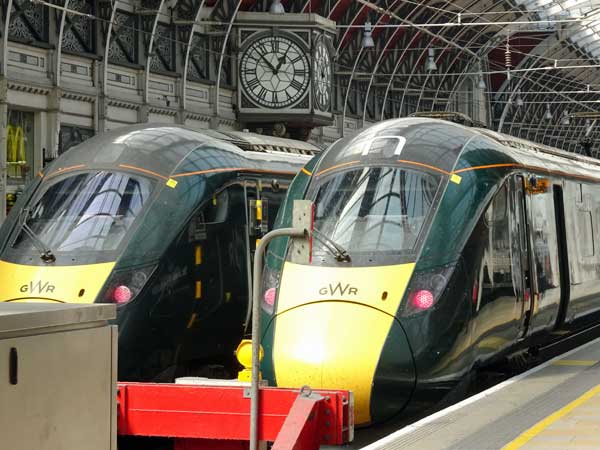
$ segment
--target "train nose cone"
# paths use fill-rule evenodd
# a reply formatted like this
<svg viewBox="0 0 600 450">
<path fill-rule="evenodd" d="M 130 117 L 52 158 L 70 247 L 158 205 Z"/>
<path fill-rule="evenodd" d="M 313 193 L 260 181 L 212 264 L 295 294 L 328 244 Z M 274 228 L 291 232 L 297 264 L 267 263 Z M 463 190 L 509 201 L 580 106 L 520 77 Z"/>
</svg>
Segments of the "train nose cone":
<svg viewBox="0 0 600 450">
<path fill-rule="evenodd" d="M 286 311 L 277 316 L 276 325 L 273 331 L 273 367 L 277 385 L 285 387 L 299 387 L 305 385 L 318 389 L 348 389 L 354 392 L 355 424 L 362 425 L 382 421 L 401 411 L 410 398 L 415 384 L 414 361 L 404 332 L 400 324 L 391 315 L 374 308 L 356 303 L 335 301 L 326 301 L 306 304 Z"/>
</svg>

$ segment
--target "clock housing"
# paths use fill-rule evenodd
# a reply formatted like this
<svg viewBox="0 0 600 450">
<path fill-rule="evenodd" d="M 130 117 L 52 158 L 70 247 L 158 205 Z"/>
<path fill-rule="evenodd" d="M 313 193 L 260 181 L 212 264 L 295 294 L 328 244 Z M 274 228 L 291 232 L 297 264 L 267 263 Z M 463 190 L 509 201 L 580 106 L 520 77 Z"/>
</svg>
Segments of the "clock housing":
<svg viewBox="0 0 600 450">
<path fill-rule="evenodd" d="M 237 73 L 237 116 L 243 128 L 271 131 L 277 124 L 282 125 L 289 135 L 308 136 L 312 127 L 333 125 L 331 94 L 332 90 L 331 43 L 336 31 L 335 23 L 316 14 L 293 13 L 279 14 L 240 11 L 236 17 Z M 327 69 L 315 73 L 316 63 Z"/>
</svg>

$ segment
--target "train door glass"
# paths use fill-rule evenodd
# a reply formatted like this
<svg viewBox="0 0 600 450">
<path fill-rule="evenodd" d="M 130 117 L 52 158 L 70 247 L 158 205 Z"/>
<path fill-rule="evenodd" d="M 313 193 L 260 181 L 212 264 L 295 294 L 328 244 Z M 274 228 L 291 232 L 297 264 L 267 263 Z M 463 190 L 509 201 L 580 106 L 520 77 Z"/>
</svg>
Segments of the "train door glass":
<svg viewBox="0 0 600 450">
<path fill-rule="evenodd" d="M 514 176 L 511 181 L 512 185 L 511 218 L 511 230 L 512 264 L 514 276 L 516 300 L 516 313 L 515 318 L 517 322 L 520 336 L 524 336 L 526 334 L 530 316 L 531 296 L 532 291 L 531 286 L 530 267 L 531 269 L 528 235 L 528 228 L 524 182 L 523 176 Z"/>
<path fill-rule="evenodd" d="M 476 227 L 467 245 L 470 256 L 476 261 L 475 270 L 475 289 L 473 293 L 474 311 L 474 321 L 472 335 L 482 353 L 493 353 L 499 350 L 499 346 L 507 345 L 515 340 L 522 332 L 527 300 L 529 295 L 528 282 L 528 269 L 529 265 L 523 181 L 522 177 L 511 177 L 505 181 L 487 207 Z"/>
<path fill-rule="evenodd" d="M 531 177 L 525 182 L 529 224 L 529 239 L 532 258 L 532 278 L 531 315 L 529 327 L 531 332 L 554 325 L 559 311 L 561 292 L 560 288 L 559 253 L 557 227 L 553 189 L 548 179 L 536 177 Z"/>
<path fill-rule="evenodd" d="M 480 310 L 502 297 L 513 295 L 513 291 L 510 255 L 510 244 L 508 222 L 508 188 L 505 183 L 500 189 L 486 210 L 483 220 L 485 229 L 485 242 L 481 275 L 481 297 L 478 304 Z"/>
</svg>

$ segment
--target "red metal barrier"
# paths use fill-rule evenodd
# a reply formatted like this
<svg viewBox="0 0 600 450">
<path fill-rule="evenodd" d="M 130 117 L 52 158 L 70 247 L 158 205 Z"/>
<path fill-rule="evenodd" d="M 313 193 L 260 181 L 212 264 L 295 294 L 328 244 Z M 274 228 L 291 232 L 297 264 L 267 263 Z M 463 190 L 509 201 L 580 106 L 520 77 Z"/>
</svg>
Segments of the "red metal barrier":
<svg viewBox="0 0 600 450">
<path fill-rule="evenodd" d="M 241 450 L 246 449 L 249 437 L 250 400 L 247 386 L 225 386 L 137 383 L 118 383 L 118 435 L 170 437 L 175 439 L 175 450 Z M 312 391 L 264 387 L 260 389 L 259 440 L 274 442 L 273 450 L 316 450 L 321 445 L 339 445 L 349 442 L 353 436 L 353 408 L 351 394 L 347 391 Z"/>
</svg>

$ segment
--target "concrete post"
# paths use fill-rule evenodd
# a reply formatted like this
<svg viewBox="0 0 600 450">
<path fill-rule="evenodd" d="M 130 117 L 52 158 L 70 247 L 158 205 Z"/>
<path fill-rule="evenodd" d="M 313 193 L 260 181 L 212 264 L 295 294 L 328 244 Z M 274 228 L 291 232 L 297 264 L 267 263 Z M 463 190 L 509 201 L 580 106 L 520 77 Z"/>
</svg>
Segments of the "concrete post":
<svg viewBox="0 0 600 450">
<path fill-rule="evenodd" d="M 57 87 L 52 90 L 49 95 L 49 107 L 47 112 L 48 116 L 48 125 L 49 127 L 47 141 L 48 146 L 47 148 L 46 157 L 54 159 L 58 156 L 60 129 L 61 115 L 60 111 L 62 95 L 62 90 Z M 43 165 L 43 160 L 41 166 Z"/>
</svg>

